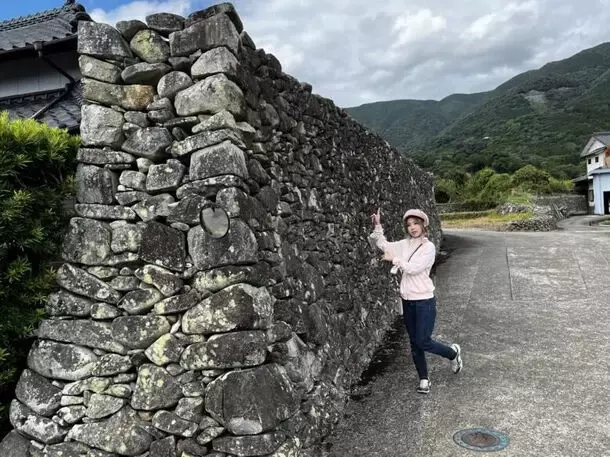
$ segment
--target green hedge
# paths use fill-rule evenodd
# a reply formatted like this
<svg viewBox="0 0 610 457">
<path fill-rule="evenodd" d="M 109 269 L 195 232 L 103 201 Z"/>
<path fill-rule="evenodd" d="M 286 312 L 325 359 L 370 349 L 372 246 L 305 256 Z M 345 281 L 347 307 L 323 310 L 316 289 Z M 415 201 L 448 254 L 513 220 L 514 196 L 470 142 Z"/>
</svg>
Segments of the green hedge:
<svg viewBox="0 0 610 457">
<path fill-rule="evenodd" d="M 54 285 L 54 274 L 52 262 L 57 260 L 63 232 L 68 222 L 63 210 L 64 199 L 71 193 L 79 138 L 68 134 L 65 130 L 54 129 L 32 120 L 22 120 L 10 121 L 6 112 L 0 114 L 0 354 L 0 437 L 4 434 L 10 426 L 7 421 L 8 405 L 13 397 L 15 383 L 23 367 L 32 339 L 33 330 L 41 317 L 44 300 Z"/>
</svg>

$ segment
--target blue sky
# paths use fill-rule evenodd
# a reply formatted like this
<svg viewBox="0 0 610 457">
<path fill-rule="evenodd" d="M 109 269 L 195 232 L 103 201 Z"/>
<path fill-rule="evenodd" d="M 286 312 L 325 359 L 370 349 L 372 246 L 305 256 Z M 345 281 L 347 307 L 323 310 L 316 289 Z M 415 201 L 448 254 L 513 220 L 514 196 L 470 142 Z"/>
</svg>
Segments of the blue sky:
<svg viewBox="0 0 610 457">
<path fill-rule="evenodd" d="M 610 0 L 406 0 L 386 0 L 379 2 L 362 0 L 232 0 L 246 30 L 257 46 L 275 55 L 282 64 L 284 71 L 301 81 L 312 84 L 314 92 L 332 99 L 340 106 L 348 107 L 376 101 L 402 99 L 440 99 L 454 93 L 470 93 L 491 90 L 519 73 L 539 67 L 549 62 L 569 57 L 582 50 L 610 41 L 610 29 L 602 25 L 610 23 Z M 114 25 L 118 20 L 141 19 L 154 12 L 168 12 L 184 15 L 224 0 L 79 0 L 95 20 Z M 1 0 L 0 20 L 61 6 L 65 0 Z"/>
</svg>

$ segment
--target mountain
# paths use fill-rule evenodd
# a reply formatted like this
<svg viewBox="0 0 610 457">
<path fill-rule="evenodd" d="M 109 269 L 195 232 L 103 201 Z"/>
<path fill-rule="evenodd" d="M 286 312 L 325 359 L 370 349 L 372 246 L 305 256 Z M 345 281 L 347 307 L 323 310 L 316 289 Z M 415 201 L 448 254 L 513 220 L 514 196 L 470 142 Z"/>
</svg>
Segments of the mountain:
<svg viewBox="0 0 610 457">
<path fill-rule="evenodd" d="M 584 50 L 569 58 L 547 64 L 538 69 L 525 72 L 512 78 L 491 91 L 473 94 L 454 94 L 440 101 L 401 100 L 373 103 L 347 109 L 351 116 L 383 136 L 392 144 L 414 158 L 416 162 L 440 175 L 449 175 L 457 169 L 472 172 L 488 166 L 499 172 L 512 172 L 529 162 L 557 176 L 565 178 L 583 174 L 584 168 L 579 157 L 580 151 L 593 132 L 610 129 L 610 42 L 598 46 Z"/>
</svg>

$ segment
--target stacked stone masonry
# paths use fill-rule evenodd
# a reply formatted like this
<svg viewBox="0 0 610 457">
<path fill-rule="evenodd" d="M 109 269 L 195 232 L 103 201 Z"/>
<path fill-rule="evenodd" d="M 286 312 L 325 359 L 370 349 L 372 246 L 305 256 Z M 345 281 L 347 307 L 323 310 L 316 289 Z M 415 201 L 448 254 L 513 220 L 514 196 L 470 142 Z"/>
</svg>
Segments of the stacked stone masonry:
<svg viewBox="0 0 610 457">
<path fill-rule="evenodd" d="M 328 100 L 311 93 L 311 87 L 283 73 L 277 58 L 255 47 L 231 4 L 220 4 L 184 17 L 163 13 L 111 25 L 89 22 L 79 23 L 79 49 L 85 101 L 82 111 L 82 146 L 78 154 L 76 215 L 69 224 L 62 251 L 64 263 L 57 272 L 59 289 L 48 297 L 46 319 L 40 327 L 9 412 L 14 429 L 0 445 L 0 455 L 15 457 L 92 457 L 315 456 L 319 444 L 341 417 L 350 385 L 357 380 L 396 315 L 396 283 L 367 241 L 372 210 L 382 204 L 389 238 L 401 237 L 400 215 L 408 207 L 420 207 L 432 215 L 432 238 L 438 242 L 438 218 L 434 210 L 431 178 Z M 211 201 L 230 215 L 230 232 L 223 238 L 212 238 L 200 227 L 199 211 Z"/>
</svg>

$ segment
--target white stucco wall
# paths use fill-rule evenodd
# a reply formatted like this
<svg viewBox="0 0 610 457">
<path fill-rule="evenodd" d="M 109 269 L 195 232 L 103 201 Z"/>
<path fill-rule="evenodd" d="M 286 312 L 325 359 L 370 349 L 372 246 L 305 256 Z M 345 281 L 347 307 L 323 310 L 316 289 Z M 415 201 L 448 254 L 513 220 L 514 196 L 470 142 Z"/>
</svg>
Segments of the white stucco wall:
<svg viewBox="0 0 610 457">
<path fill-rule="evenodd" d="M 594 156 L 591 156 L 587 158 L 587 173 L 588 175 L 591 171 L 604 166 L 605 154 L 604 150 Z M 589 161 L 591 162 L 589 165 Z"/>
<path fill-rule="evenodd" d="M 54 89 L 63 88 L 68 81 L 66 78 L 41 60 L 32 58 L 33 59 L 23 59 L 3 62 L 0 65 L 0 97 L 23 94 Z M 46 56 L 61 68 L 76 79 L 80 79 L 80 73 L 75 52 L 66 52 Z"/>
<path fill-rule="evenodd" d="M 594 209 L 594 213 L 600 215 L 605 214 L 604 207 L 604 192 L 610 192 L 610 174 L 595 174 L 593 180 L 593 185 L 595 204 Z"/>
</svg>

